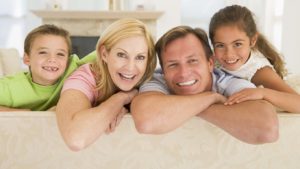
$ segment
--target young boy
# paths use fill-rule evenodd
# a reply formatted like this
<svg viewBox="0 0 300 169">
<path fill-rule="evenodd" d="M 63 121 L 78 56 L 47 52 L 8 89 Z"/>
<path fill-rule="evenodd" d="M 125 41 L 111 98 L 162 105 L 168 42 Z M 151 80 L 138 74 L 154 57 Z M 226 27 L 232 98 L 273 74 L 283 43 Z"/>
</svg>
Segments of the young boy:
<svg viewBox="0 0 300 169">
<path fill-rule="evenodd" d="M 69 34 L 67 31 L 54 25 L 50 25 L 46 24 L 38 27 L 31 31 L 27 36 L 24 43 L 24 52 L 23 63 L 29 66 L 29 72 L 22 72 L 12 76 L 8 76 L 0 79 L 0 111 L 28 110 L 39 111 L 46 110 L 56 105 L 65 78 L 79 66 L 91 60 L 96 59 L 94 54 L 89 55 L 81 60 L 75 55 L 70 56 L 71 42 Z"/>
</svg>

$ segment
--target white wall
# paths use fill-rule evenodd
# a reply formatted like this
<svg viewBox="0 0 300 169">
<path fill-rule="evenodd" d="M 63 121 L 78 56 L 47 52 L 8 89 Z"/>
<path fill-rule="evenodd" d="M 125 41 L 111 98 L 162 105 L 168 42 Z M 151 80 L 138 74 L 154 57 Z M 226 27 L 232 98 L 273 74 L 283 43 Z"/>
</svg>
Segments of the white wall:
<svg viewBox="0 0 300 169">
<path fill-rule="evenodd" d="M 283 30 L 282 45 L 282 51 L 285 57 L 287 65 L 289 72 L 294 73 L 300 74 L 300 56 L 299 52 L 300 46 L 299 48 L 300 34 L 300 24 L 299 13 L 300 1 L 289 0 L 285 0 L 284 9 L 283 21 L 283 25 L 282 30 Z"/>
</svg>

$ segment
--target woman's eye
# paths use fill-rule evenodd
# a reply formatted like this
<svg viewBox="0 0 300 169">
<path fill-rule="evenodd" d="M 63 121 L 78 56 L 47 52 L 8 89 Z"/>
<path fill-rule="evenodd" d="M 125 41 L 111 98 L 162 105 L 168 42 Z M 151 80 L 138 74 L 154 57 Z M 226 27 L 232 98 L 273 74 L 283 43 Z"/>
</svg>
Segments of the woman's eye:
<svg viewBox="0 0 300 169">
<path fill-rule="evenodd" d="M 142 55 L 138 55 L 137 58 L 137 60 L 145 60 L 146 57 Z"/>
<path fill-rule="evenodd" d="M 118 54 L 117 52 L 117 56 L 120 57 L 125 58 L 126 56 L 126 54 L 124 53 L 119 52 Z"/>
</svg>

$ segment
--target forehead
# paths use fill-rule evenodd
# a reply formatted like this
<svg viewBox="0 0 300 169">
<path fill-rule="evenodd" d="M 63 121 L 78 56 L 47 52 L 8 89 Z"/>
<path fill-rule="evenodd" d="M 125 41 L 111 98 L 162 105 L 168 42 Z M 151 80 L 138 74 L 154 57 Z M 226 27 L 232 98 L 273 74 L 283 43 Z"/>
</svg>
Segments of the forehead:
<svg viewBox="0 0 300 169">
<path fill-rule="evenodd" d="M 236 25 L 226 25 L 219 27 L 216 31 L 215 38 L 220 39 L 233 39 L 239 37 L 243 37 L 243 38 L 247 37 L 247 36 L 246 32 L 241 29 Z"/>
<path fill-rule="evenodd" d="M 177 57 L 186 57 L 195 55 L 200 56 L 204 56 L 205 58 L 205 52 L 202 44 L 198 38 L 194 35 L 193 34 L 189 34 L 185 36 L 177 39 L 173 41 L 166 45 L 165 49 L 163 52 L 163 58 L 165 58 L 167 60 L 171 59 L 175 59 Z"/>
</svg>

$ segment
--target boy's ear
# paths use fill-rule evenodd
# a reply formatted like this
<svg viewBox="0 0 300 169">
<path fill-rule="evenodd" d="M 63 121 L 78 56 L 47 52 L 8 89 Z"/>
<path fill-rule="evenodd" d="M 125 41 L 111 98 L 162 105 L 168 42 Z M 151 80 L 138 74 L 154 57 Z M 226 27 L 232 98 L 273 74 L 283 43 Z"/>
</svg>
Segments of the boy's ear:
<svg viewBox="0 0 300 169">
<path fill-rule="evenodd" d="M 25 53 L 23 57 L 23 63 L 27 65 L 28 66 L 30 66 L 30 60 L 29 55 Z"/>
<path fill-rule="evenodd" d="M 250 40 L 250 46 L 253 47 L 254 47 L 257 41 L 259 34 L 260 33 L 256 33 Z"/>
<path fill-rule="evenodd" d="M 104 45 L 102 45 L 99 50 L 100 50 L 100 55 L 103 61 L 106 62 L 107 62 L 107 59 L 108 53 Z"/>
</svg>

